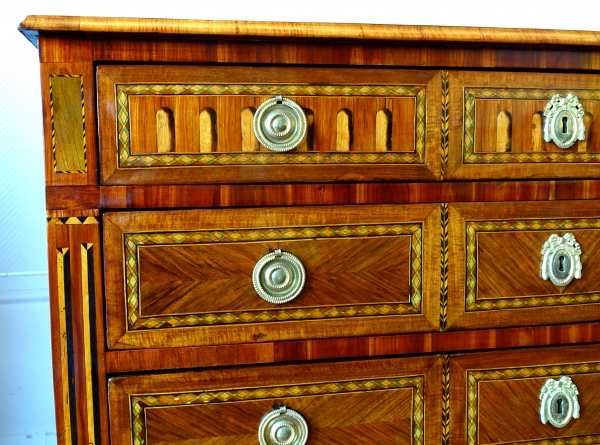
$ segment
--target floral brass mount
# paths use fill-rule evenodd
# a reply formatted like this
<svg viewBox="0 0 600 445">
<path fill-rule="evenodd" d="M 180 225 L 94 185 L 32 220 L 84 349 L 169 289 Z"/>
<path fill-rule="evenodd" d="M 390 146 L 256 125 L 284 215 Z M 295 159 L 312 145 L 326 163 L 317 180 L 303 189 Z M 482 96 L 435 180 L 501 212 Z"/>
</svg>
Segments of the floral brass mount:
<svg viewBox="0 0 600 445">
<path fill-rule="evenodd" d="M 580 417 L 580 407 L 577 396 L 579 391 L 569 376 L 562 376 L 560 380 L 548 379 L 542 388 L 539 397 L 541 401 L 540 408 L 540 419 L 543 424 L 550 423 L 557 428 L 561 428 L 568 424 L 572 417 L 576 419 Z"/>
<path fill-rule="evenodd" d="M 566 286 L 574 279 L 581 279 L 582 267 L 580 257 L 581 253 L 581 249 L 579 244 L 571 233 L 566 233 L 562 238 L 553 233 L 544 244 L 541 252 L 543 256 L 540 268 L 540 275 L 543 280 L 550 280 L 557 286 Z"/>
<path fill-rule="evenodd" d="M 567 149 L 573 146 L 578 140 L 582 141 L 585 140 L 585 125 L 583 120 L 584 110 L 577 97 L 573 94 L 569 94 L 564 98 L 556 93 L 547 104 L 543 114 L 546 118 L 544 124 L 543 135 L 544 141 L 549 142 L 553 141 L 557 146 L 563 149 Z"/>
</svg>

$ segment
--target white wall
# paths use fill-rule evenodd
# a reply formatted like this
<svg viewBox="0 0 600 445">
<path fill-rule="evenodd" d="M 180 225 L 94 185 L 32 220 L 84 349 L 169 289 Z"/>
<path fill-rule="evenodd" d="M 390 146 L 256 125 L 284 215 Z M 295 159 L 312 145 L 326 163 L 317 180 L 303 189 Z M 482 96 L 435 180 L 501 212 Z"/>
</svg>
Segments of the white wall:
<svg viewBox="0 0 600 445">
<path fill-rule="evenodd" d="M 584 0 L 578 2 L 505 0 L 501 2 L 471 1 L 362 1 L 305 0 L 293 2 L 269 0 L 221 0 L 213 2 L 171 0 L 167 3 L 105 0 L 94 2 L 19 0 L 4 5 L 0 19 L 0 179 L 0 222 L 3 226 L 0 241 L 0 401 L 0 445 L 36 445 L 56 443 L 51 380 L 46 253 L 41 111 L 37 51 L 15 28 L 28 15 L 85 15 L 139 17 L 156 17 L 239 20 L 309 21 L 462 26 L 600 30 L 600 1 Z"/>
</svg>

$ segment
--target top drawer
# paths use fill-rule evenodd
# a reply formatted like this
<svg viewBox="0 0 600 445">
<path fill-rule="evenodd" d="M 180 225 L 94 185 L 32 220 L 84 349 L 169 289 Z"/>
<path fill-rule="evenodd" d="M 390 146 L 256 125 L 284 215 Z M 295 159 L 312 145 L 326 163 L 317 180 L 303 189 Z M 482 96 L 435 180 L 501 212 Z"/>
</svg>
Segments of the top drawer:
<svg viewBox="0 0 600 445">
<path fill-rule="evenodd" d="M 102 182 L 106 184 L 170 184 L 268 182 L 301 182 L 359 180 L 434 180 L 439 178 L 439 150 L 441 135 L 439 109 L 441 98 L 441 75 L 438 71 L 377 69 L 331 69 L 315 68 L 152 66 L 99 66 L 98 71 L 98 89 Z M 306 120 L 306 134 L 298 146 L 286 152 L 274 151 L 260 144 L 254 132 L 253 121 L 261 104 L 278 96 L 300 105 Z"/>
<path fill-rule="evenodd" d="M 550 73 L 478 72 L 464 72 L 447 73 L 447 90 L 450 98 L 448 116 L 449 136 L 443 149 L 448 149 L 448 165 L 443 167 L 447 179 L 548 178 L 599 177 L 600 168 L 600 76 L 576 73 L 562 74 Z"/>
</svg>

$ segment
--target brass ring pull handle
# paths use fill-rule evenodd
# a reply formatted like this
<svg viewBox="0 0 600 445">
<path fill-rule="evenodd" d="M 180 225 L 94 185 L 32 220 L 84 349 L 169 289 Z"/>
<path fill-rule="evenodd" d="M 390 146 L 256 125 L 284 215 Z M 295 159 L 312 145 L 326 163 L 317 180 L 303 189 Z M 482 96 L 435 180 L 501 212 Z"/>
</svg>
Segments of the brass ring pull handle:
<svg viewBox="0 0 600 445">
<path fill-rule="evenodd" d="M 557 94 L 551 98 L 546 107 L 544 113 L 545 119 L 543 133 L 544 140 L 547 142 L 553 141 L 559 148 L 566 149 L 572 147 L 578 140 L 582 141 L 585 140 L 585 125 L 583 120 L 584 110 L 577 97 L 571 94 L 569 94 L 564 98 Z"/>
<path fill-rule="evenodd" d="M 295 256 L 287 252 L 283 252 L 279 249 L 266 255 L 258 261 L 253 270 L 252 279 L 254 287 L 259 296 L 270 303 L 279 304 L 286 303 L 297 297 L 304 287 L 306 276 L 304 267 L 299 259 Z"/>
<path fill-rule="evenodd" d="M 581 253 L 581 249 L 579 244 L 571 233 L 566 233 L 562 238 L 553 233 L 545 243 L 541 252 L 543 257 L 540 269 L 540 275 L 542 279 L 546 280 L 550 279 L 555 286 L 566 286 L 574 279 L 581 279 L 582 267 L 580 257 Z"/>
<path fill-rule="evenodd" d="M 539 397 L 541 402 L 540 407 L 540 419 L 543 424 L 550 422 L 554 427 L 561 428 L 568 424 L 571 418 L 579 419 L 580 413 L 580 408 L 577 397 L 578 393 L 578 389 L 569 376 L 562 376 L 560 380 L 548 379 L 542 388 Z"/>
<path fill-rule="evenodd" d="M 285 406 L 281 406 L 264 415 L 259 425 L 258 436 L 261 445 L 304 445 L 308 437 L 308 425 L 302 416 L 294 410 L 289 409 Z"/>
<path fill-rule="evenodd" d="M 282 152 L 288 151 L 299 145 L 305 137 L 307 129 L 307 122 L 306 117 L 301 107 L 291 100 L 277 95 L 276 97 L 268 100 L 259 106 L 254 117 L 253 124 L 254 133 L 261 145 L 273 151 Z"/>
</svg>

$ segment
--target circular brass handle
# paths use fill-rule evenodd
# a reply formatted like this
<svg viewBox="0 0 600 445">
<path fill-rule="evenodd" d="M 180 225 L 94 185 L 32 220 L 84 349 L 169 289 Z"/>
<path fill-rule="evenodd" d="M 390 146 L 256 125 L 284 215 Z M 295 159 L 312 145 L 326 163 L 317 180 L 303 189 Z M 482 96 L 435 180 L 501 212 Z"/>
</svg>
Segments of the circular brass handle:
<svg viewBox="0 0 600 445">
<path fill-rule="evenodd" d="M 559 148 L 566 149 L 572 147 L 578 140 L 585 141 L 585 125 L 583 121 L 584 111 L 576 96 L 569 94 L 564 98 L 556 93 L 547 104 L 544 113 L 545 118 L 543 131 L 544 139 L 547 143 L 553 141 Z"/>
<path fill-rule="evenodd" d="M 306 134 L 307 128 L 307 122 L 306 117 L 301 107 L 291 100 L 277 95 L 276 97 L 268 100 L 259 106 L 254 117 L 253 124 L 254 132 L 260 144 L 273 151 L 282 152 L 291 150 L 300 144 L 303 140 Z"/>
<path fill-rule="evenodd" d="M 253 270 L 252 279 L 254 287 L 259 296 L 270 303 L 279 304 L 285 303 L 290 301 L 297 297 L 304 287 L 306 275 L 304 267 L 299 259 L 295 256 L 287 252 L 283 252 L 279 249 L 266 255 L 258 261 Z"/>
<path fill-rule="evenodd" d="M 540 275 L 542 279 L 546 280 L 550 279 L 555 286 L 566 286 L 574 279 L 580 279 L 582 275 L 582 266 L 580 257 L 581 253 L 581 248 L 579 244 L 571 233 L 567 233 L 561 237 L 555 234 L 551 235 L 542 248 L 542 262 L 540 266 Z"/>
<path fill-rule="evenodd" d="M 561 428 L 568 424 L 572 417 L 576 419 L 580 417 L 580 407 L 577 396 L 579 393 L 577 388 L 569 376 L 563 376 L 558 381 L 553 379 L 548 379 L 542 388 L 540 394 L 540 419 L 543 424 L 550 422 L 554 427 Z"/>
<path fill-rule="evenodd" d="M 284 406 L 280 406 L 279 408 L 275 409 L 263 416 L 259 426 L 258 435 L 259 441 L 261 445 L 304 445 L 308 437 L 308 426 L 305 420 L 299 413 Z"/>
</svg>

